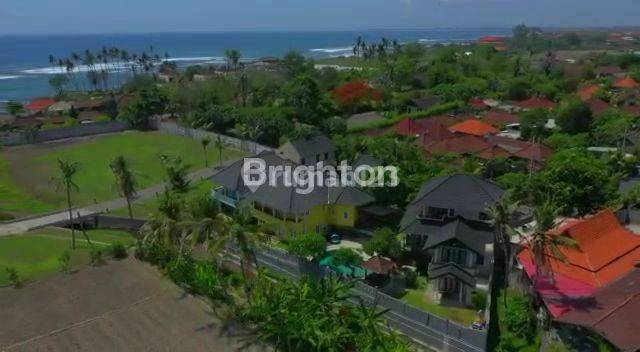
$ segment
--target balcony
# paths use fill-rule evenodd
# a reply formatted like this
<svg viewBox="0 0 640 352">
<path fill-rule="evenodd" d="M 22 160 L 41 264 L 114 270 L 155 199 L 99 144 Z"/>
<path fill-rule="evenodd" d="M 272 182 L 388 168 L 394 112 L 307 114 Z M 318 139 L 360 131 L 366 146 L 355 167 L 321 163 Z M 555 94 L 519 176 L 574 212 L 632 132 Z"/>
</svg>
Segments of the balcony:
<svg viewBox="0 0 640 352">
<path fill-rule="evenodd" d="M 238 203 L 241 199 L 236 195 L 231 192 L 226 191 L 224 188 L 219 188 L 212 191 L 213 198 L 222 203 L 231 207 L 236 208 Z"/>
</svg>

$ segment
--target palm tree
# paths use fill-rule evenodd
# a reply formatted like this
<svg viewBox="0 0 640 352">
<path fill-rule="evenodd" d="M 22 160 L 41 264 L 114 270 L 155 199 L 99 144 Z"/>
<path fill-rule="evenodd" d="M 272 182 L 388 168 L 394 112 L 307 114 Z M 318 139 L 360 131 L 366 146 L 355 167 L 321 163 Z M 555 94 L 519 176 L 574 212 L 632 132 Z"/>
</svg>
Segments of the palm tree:
<svg viewBox="0 0 640 352">
<path fill-rule="evenodd" d="M 211 139 L 208 137 L 203 137 L 200 142 L 203 149 L 205 163 L 205 167 L 208 167 L 207 150 L 207 149 L 211 142 Z"/>
<path fill-rule="evenodd" d="M 221 137 L 219 135 L 215 141 L 214 147 L 217 149 L 219 158 L 219 166 L 221 166 L 223 161 L 223 157 L 224 143 Z"/>
<path fill-rule="evenodd" d="M 59 175 L 51 179 L 56 183 L 58 189 L 65 187 L 67 202 L 67 207 L 72 234 L 72 249 L 75 249 L 75 230 L 73 224 L 71 190 L 79 191 L 78 185 L 74 182 L 74 178 L 80 169 L 80 164 L 76 162 L 70 162 L 62 159 L 58 159 Z"/>
<path fill-rule="evenodd" d="M 248 205 L 243 204 L 238 207 L 224 231 L 218 239 L 218 243 L 215 248 L 226 248 L 229 243 L 237 246 L 240 262 L 241 271 L 245 284 L 245 288 L 249 302 L 251 302 L 251 291 L 247 275 L 247 263 L 252 264 L 257 269 L 259 269 L 256 253 L 258 249 L 268 242 L 268 238 L 259 225 L 255 223 Z"/>
<path fill-rule="evenodd" d="M 564 262 L 568 259 L 561 250 L 562 247 L 576 247 L 576 242 L 572 238 L 561 235 L 550 234 L 549 231 L 556 226 L 557 208 L 548 201 L 537 207 L 534 212 L 535 226 L 534 230 L 529 236 L 523 236 L 524 241 L 531 252 L 536 266 L 536 280 L 544 276 L 549 276 L 553 279 L 554 273 L 551 267 L 551 257 L 555 258 Z"/>
<path fill-rule="evenodd" d="M 122 155 L 117 157 L 110 163 L 110 167 L 115 177 L 116 186 L 118 187 L 121 194 L 126 200 L 128 209 L 129 217 L 133 218 L 131 203 L 137 192 L 137 183 L 135 177 L 135 173 L 131 168 L 130 164 Z"/>
<path fill-rule="evenodd" d="M 496 237 L 494 242 L 501 245 L 503 256 L 505 262 L 504 275 L 504 288 L 506 289 L 509 284 L 508 278 L 509 280 L 510 263 L 512 262 L 511 237 L 517 232 L 511 227 L 510 223 L 513 218 L 513 216 L 519 205 L 517 202 L 512 202 L 510 198 L 505 196 L 486 209 L 491 220 L 490 220 L 496 231 Z M 505 308 L 507 303 L 507 296 L 505 293 L 504 298 L 504 302 Z"/>
<path fill-rule="evenodd" d="M 225 52 L 225 57 L 227 61 L 227 66 L 231 66 L 235 69 L 237 69 L 238 64 L 241 57 L 241 55 L 239 51 L 235 49 L 227 49 Z"/>
</svg>

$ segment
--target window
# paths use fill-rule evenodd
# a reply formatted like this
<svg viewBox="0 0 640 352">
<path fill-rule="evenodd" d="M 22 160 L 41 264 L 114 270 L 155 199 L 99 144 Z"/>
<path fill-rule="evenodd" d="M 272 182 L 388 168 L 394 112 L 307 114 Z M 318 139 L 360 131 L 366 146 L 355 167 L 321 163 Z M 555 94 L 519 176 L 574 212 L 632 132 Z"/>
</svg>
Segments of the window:
<svg viewBox="0 0 640 352">
<path fill-rule="evenodd" d="M 320 162 L 320 154 L 319 154 L 317 155 L 316 156 L 316 163 Z"/>
<path fill-rule="evenodd" d="M 348 219 L 348 212 L 344 212 L 343 215 L 344 219 Z"/>
<path fill-rule="evenodd" d="M 423 212 L 425 217 L 429 219 L 443 219 L 447 217 L 453 217 L 455 214 L 455 210 L 453 209 L 434 207 L 429 206 Z"/>
<path fill-rule="evenodd" d="M 305 163 L 305 158 L 301 158 L 301 159 L 300 163 L 304 165 Z"/>
<path fill-rule="evenodd" d="M 447 247 L 443 247 L 441 261 L 444 262 L 450 262 L 455 263 L 459 265 L 466 266 L 467 262 L 467 252 L 465 249 L 461 248 Z"/>
<path fill-rule="evenodd" d="M 454 278 L 449 276 L 445 276 L 439 280 L 439 290 L 442 292 L 455 292 L 457 288 L 457 280 Z"/>
<path fill-rule="evenodd" d="M 324 160 L 328 160 L 329 158 L 329 153 L 328 152 L 324 154 Z"/>
<path fill-rule="evenodd" d="M 484 256 L 480 255 L 477 255 L 476 258 L 476 265 L 483 265 L 484 263 Z"/>
</svg>

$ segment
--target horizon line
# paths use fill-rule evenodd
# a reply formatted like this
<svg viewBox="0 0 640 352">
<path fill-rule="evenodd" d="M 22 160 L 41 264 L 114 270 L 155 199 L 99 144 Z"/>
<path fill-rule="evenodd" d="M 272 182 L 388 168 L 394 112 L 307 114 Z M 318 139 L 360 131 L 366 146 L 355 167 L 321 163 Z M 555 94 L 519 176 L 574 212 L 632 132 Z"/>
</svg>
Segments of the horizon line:
<svg viewBox="0 0 640 352">
<path fill-rule="evenodd" d="M 61 32 L 57 33 L 45 32 L 23 33 L 0 33 L 0 37 L 21 36 L 70 36 L 75 35 L 79 36 L 88 35 L 141 35 L 164 34 L 222 34 L 245 33 L 310 33 L 335 32 L 400 31 L 444 30 L 461 30 L 498 29 L 502 30 L 507 29 L 511 29 L 518 25 L 497 25 L 495 26 L 466 26 L 444 27 L 395 27 L 340 29 L 295 29 L 291 30 L 283 29 L 248 29 L 226 30 L 187 30 L 165 31 L 124 31 L 102 32 Z M 640 29 L 640 25 L 581 26 L 563 26 L 559 25 L 549 26 L 544 26 L 530 25 L 524 24 L 533 27 L 539 27 L 545 30 L 595 30 L 618 29 Z"/>
</svg>

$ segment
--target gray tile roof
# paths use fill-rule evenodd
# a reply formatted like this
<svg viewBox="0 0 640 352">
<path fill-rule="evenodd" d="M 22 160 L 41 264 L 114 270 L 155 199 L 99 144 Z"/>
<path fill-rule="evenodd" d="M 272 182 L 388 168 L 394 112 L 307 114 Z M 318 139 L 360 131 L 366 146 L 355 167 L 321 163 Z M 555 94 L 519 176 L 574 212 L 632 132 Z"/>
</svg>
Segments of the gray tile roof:
<svg viewBox="0 0 640 352">
<path fill-rule="evenodd" d="M 313 207 L 325 204 L 336 204 L 360 206 L 372 203 L 375 199 L 365 192 L 354 187 L 324 187 L 316 186 L 309 194 L 303 194 L 296 191 L 298 189 L 304 192 L 304 187 L 289 187 L 284 185 L 283 177 L 278 177 L 273 185 L 267 183 L 261 186 L 253 193 L 244 185 L 241 174 L 243 161 L 242 159 L 217 172 L 211 179 L 215 183 L 239 193 L 243 198 L 255 201 L 270 208 L 292 215 L 303 215 Z M 267 167 L 280 165 L 284 166 L 288 165 L 295 166 L 292 162 L 283 159 L 271 152 L 266 152 L 259 155 L 265 162 Z"/>
<path fill-rule="evenodd" d="M 494 237 L 494 231 L 490 225 L 486 223 L 478 221 L 470 221 L 457 217 L 444 222 L 415 220 L 403 230 L 409 234 L 417 234 L 427 237 L 423 249 L 429 249 L 450 241 L 455 239 L 468 248 L 481 255 L 485 256 L 485 245 L 493 243 Z"/>
<path fill-rule="evenodd" d="M 289 141 L 277 149 L 276 154 L 282 158 L 298 162 L 303 158 L 307 159 L 309 161 L 315 160 L 315 155 L 323 155 L 328 152 L 332 156 L 335 151 L 335 147 L 330 139 L 325 135 L 322 134 L 310 137 L 298 139 L 293 141 Z"/>
<path fill-rule="evenodd" d="M 419 216 L 423 208 L 428 206 L 455 210 L 455 215 L 472 220 L 480 220 L 480 213 L 486 211 L 486 208 L 502 197 L 504 192 L 501 188 L 493 183 L 476 176 L 463 174 L 453 174 L 455 175 L 444 176 L 436 178 L 424 184 L 415 198 L 407 207 L 401 223 L 401 227 L 406 227 L 415 219 Z"/>
<path fill-rule="evenodd" d="M 429 279 L 436 279 L 443 276 L 447 275 L 451 275 L 455 277 L 466 284 L 472 287 L 475 287 L 476 283 L 475 279 L 473 275 L 460 266 L 454 263 L 448 263 L 441 265 L 437 266 L 433 266 L 429 268 Z"/>
</svg>

